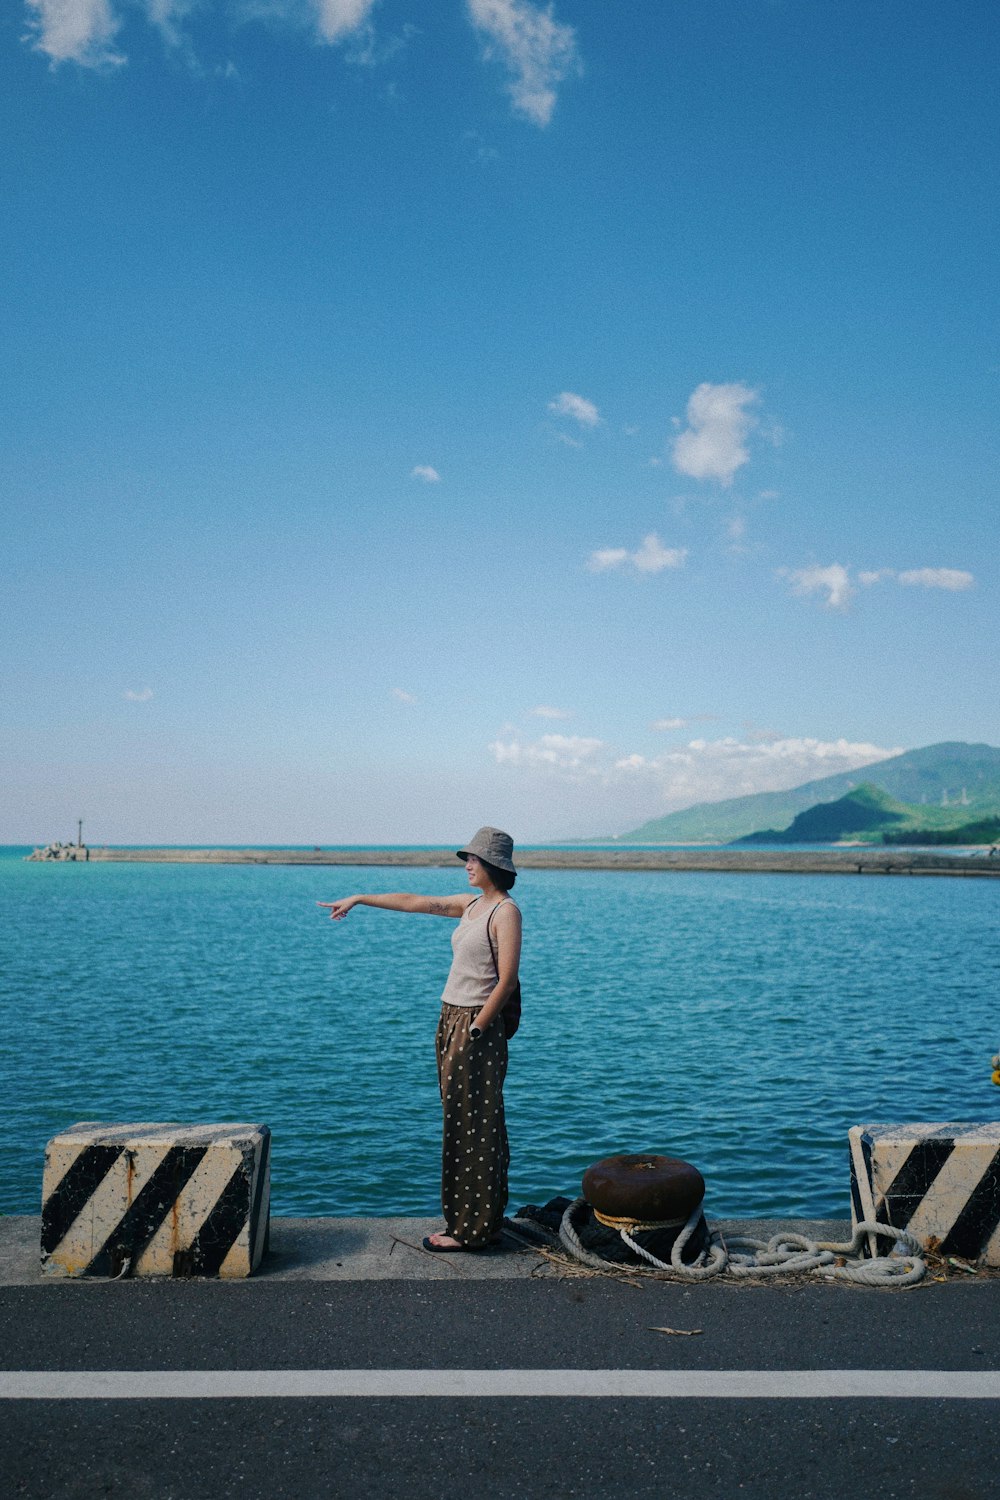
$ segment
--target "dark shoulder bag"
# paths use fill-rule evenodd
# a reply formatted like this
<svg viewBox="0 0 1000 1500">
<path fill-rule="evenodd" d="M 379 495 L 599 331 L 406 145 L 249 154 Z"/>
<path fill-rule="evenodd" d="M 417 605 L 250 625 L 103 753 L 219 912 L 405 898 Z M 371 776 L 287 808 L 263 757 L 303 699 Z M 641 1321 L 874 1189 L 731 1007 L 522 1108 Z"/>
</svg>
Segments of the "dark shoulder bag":
<svg viewBox="0 0 1000 1500">
<path fill-rule="evenodd" d="M 519 1027 L 521 1016 L 521 988 L 519 978 L 513 991 L 505 1003 L 501 1012 L 505 1033 L 508 1039 L 514 1035 Z M 499 983 L 499 971 L 497 951 L 494 945 L 492 931 L 490 926 L 497 907 L 489 914 L 487 925 L 487 934 L 495 968 L 497 972 L 497 978 Z"/>
</svg>

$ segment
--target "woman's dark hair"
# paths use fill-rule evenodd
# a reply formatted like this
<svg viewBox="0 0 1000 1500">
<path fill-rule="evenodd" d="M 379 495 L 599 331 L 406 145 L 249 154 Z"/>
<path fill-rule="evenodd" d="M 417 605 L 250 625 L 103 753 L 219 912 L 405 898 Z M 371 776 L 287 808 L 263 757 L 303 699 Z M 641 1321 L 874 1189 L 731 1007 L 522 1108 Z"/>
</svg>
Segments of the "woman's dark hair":
<svg viewBox="0 0 1000 1500">
<path fill-rule="evenodd" d="M 504 870 L 480 859 L 480 863 L 494 886 L 501 891 L 508 892 L 513 888 L 517 877 L 515 872 Z"/>
</svg>

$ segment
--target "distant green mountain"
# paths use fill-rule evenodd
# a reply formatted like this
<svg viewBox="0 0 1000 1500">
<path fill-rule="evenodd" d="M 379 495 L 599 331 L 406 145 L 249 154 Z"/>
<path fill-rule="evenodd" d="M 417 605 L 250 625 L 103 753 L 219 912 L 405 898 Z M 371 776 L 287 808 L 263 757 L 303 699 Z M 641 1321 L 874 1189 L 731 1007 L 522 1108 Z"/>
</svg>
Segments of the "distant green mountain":
<svg viewBox="0 0 1000 1500">
<path fill-rule="evenodd" d="M 621 843 L 727 843 L 765 828 L 786 829 L 797 815 L 819 803 L 836 801 L 866 782 L 919 811 L 921 825 L 930 828 L 954 825 L 957 821 L 1000 815 L 1000 749 L 984 744 L 946 742 L 909 751 L 855 771 L 818 779 L 789 790 L 701 804 L 650 821 L 620 836 Z"/>
<path fill-rule="evenodd" d="M 766 844 L 829 843 L 882 834 L 885 830 L 913 826 L 921 810 L 900 802 L 873 784 L 866 782 L 836 801 L 819 803 L 797 815 L 786 830 L 761 830 L 735 841 L 743 845 Z"/>
<path fill-rule="evenodd" d="M 980 819 L 945 829 L 929 829 L 923 826 L 906 830 L 885 830 L 881 836 L 884 844 L 933 845 L 978 845 L 991 844 L 1000 845 L 1000 815 Z"/>
</svg>

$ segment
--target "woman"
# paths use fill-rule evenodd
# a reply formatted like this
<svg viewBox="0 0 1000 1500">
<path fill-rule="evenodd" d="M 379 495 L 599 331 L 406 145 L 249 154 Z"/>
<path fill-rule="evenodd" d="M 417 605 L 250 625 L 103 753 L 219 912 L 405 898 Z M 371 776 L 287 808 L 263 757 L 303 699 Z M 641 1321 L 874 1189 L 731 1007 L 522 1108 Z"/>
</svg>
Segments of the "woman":
<svg viewBox="0 0 1000 1500">
<path fill-rule="evenodd" d="M 406 893 L 359 895 L 320 905 L 329 909 L 332 920 L 342 920 L 356 904 L 397 911 L 427 913 L 459 920 L 452 936 L 453 960 L 444 992 L 436 1040 L 438 1072 L 443 1112 L 442 1203 L 446 1228 L 423 1239 L 424 1247 L 434 1252 L 479 1251 L 499 1236 L 506 1202 L 509 1155 L 502 1091 L 507 1065 L 507 1038 L 502 1012 L 517 986 L 521 939 L 521 914 L 508 893 L 516 880 L 511 837 L 498 829 L 484 826 L 456 856 L 464 861 L 469 884 L 480 892 L 435 898 Z"/>
</svg>

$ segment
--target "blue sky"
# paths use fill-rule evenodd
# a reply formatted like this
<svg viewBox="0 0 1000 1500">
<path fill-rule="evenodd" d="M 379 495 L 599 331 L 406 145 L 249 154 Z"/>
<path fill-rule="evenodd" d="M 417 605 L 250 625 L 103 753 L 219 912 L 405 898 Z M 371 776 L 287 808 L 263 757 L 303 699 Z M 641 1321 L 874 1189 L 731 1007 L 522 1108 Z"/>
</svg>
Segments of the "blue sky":
<svg viewBox="0 0 1000 1500">
<path fill-rule="evenodd" d="M 489 820 L 526 840 L 615 832 L 691 802 L 785 786 L 945 738 L 1000 742 L 997 678 L 997 15 L 993 5 L 904 4 L 559 0 L 551 10 L 520 0 L 33 0 L 0 30 L 4 287 L 0 390 L 6 622 L 2 646 L 3 842 L 67 837 L 82 815 L 92 842 L 446 842 Z"/>
</svg>

